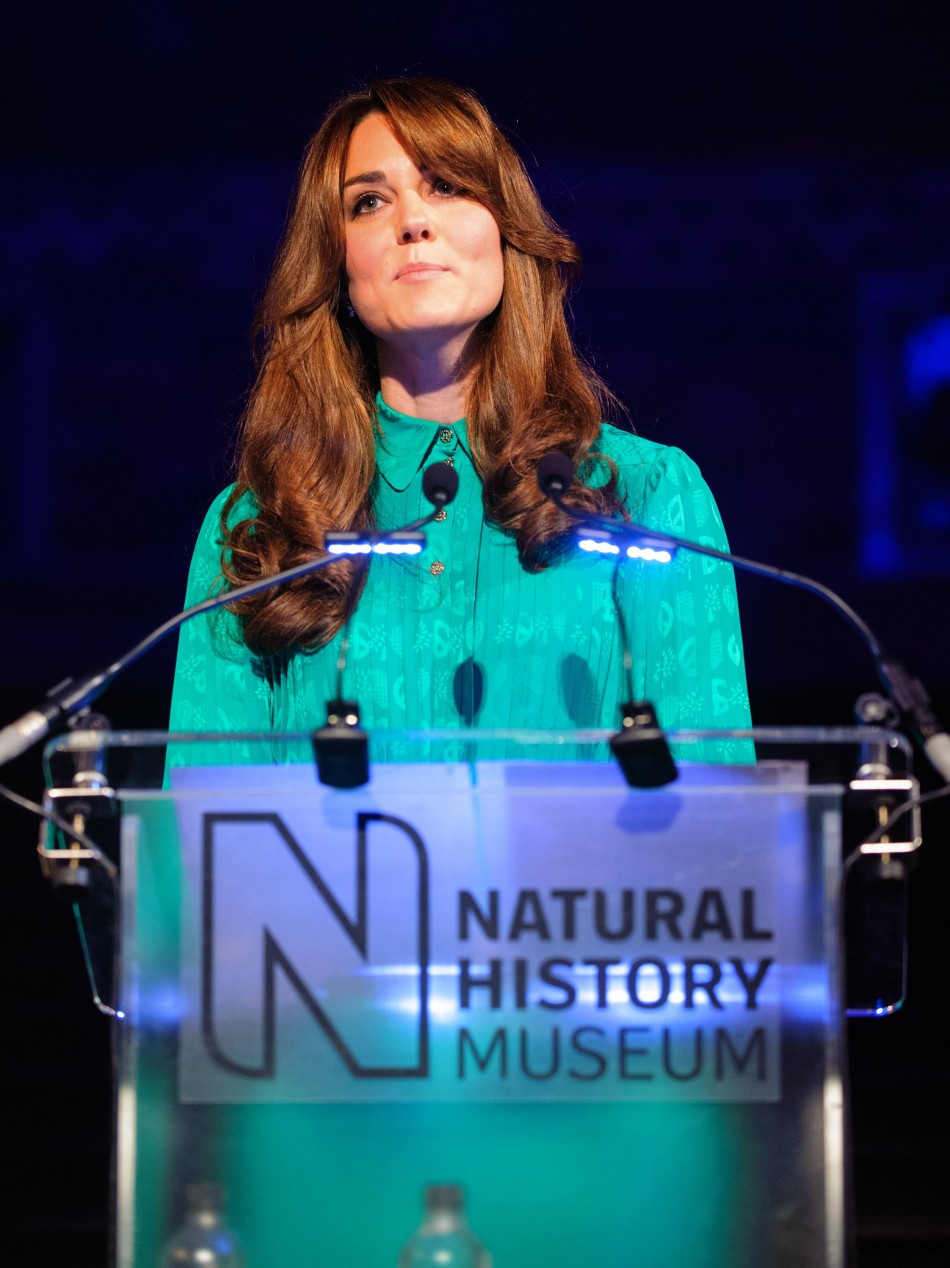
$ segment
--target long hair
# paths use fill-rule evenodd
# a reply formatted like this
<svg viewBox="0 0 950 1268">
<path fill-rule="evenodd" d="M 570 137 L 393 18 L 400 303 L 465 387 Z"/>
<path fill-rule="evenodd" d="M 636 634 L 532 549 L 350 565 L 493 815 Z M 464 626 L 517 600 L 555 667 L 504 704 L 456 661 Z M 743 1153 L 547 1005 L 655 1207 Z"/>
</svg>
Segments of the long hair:
<svg viewBox="0 0 950 1268">
<path fill-rule="evenodd" d="M 521 565 L 530 572 L 550 565 L 566 547 L 571 527 L 562 512 L 539 495 L 533 471 L 540 456 L 556 448 L 566 454 L 597 487 L 576 484 L 568 498 L 576 507 L 604 514 L 623 513 L 614 465 L 592 451 L 603 415 L 614 400 L 574 350 L 565 317 L 566 290 L 581 262 L 577 248 L 547 215 L 520 160 L 473 93 L 433 78 L 380 81 L 335 103 L 305 150 L 294 201 L 256 322 L 263 349 L 258 375 L 242 422 L 236 486 L 222 513 L 224 583 L 232 588 L 303 561 L 322 549 L 324 532 L 331 528 L 366 528 L 373 523 L 372 493 L 375 471 L 375 396 L 380 383 L 373 337 L 346 312 L 343 176 L 352 131 L 368 114 L 381 114 L 414 162 L 453 182 L 494 215 L 502 237 L 504 281 L 501 303 L 473 335 L 466 421 L 487 517 L 515 539 Z M 247 645 L 258 654 L 271 655 L 321 647 L 333 638 L 357 604 L 366 573 L 359 564 L 341 563 L 301 581 L 233 604 Z M 233 509 L 248 490 L 254 495 L 256 516 L 233 523 Z"/>
</svg>

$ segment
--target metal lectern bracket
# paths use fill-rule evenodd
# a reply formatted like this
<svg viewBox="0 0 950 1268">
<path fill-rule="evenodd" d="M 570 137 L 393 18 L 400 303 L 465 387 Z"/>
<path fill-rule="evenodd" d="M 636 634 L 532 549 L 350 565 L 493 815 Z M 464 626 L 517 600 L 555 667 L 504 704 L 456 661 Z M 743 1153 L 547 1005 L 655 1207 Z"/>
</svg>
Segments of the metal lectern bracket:
<svg viewBox="0 0 950 1268">
<path fill-rule="evenodd" d="M 114 975 L 115 924 L 118 866 L 87 832 L 90 822 L 109 827 L 110 838 L 120 811 L 119 800 L 106 775 L 102 735 L 110 724 L 101 714 L 86 714 L 71 724 L 74 733 L 71 742 L 72 779 L 70 785 L 51 788 L 46 791 L 44 808 L 48 815 L 37 849 L 43 874 L 50 880 L 55 894 L 71 903 L 93 1001 L 97 1009 L 108 1016 L 121 1017 L 121 1011 L 104 1001 L 95 966 L 99 960 L 103 979 L 110 982 Z M 96 883 L 97 876 L 104 878 L 106 887 Z"/>
<path fill-rule="evenodd" d="M 874 830 L 868 836 L 877 837 L 878 831 L 883 828 L 892 812 L 902 804 L 911 803 L 911 809 L 900 820 L 901 825 L 909 822 L 910 832 L 902 826 L 891 833 L 886 832 L 877 839 L 864 841 L 859 848 L 861 854 L 870 855 L 912 854 L 920 848 L 922 843 L 921 816 L 919 803 L 919 782 L 911 777 L 891 777 L 864 776 L 860 773 L 849 784 L 850 800 L 856 810 L 865 810 L 869 819 L 874 823 Z"/>
<path fill-rule="evenodd" d="M 845 939 L 846 1015 L 853 1017 L 883 1017 L 897 1012 L 904 1002 L 907 980 L 907 923 L 908 863 L 922 843 L 918 780 L 891 772 L 877 745 L 870 745 L 855 778 L 849 782 L 847 800 L 850 820 L 859 828 L 860 843 L 845 860 L 841 920 Z M 908 808 L 888 830 L 891 817 L 903 807 Z"/>
</svg>

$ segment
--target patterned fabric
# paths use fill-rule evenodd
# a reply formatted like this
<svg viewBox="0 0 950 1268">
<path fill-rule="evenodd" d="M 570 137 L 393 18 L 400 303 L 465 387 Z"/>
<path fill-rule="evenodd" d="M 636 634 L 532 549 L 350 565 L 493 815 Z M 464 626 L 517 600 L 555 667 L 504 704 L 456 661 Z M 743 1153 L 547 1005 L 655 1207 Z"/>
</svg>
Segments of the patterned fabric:
<svg viewBox="0 0 950 1268">
<path fill-rule="evenodd" d="M 358 701 L 366 728 L 618 728 L 623 687 L 621 645 L 612 595 L 613 561 L 581 551 L 537 575 L 521 569 L 513 541 L 485 520 L 464 421 L 445 426 L 396 413 L 378 399 L 376 516 L 380 528 L 395 528 L 431 510 L 422 495 L 420 471 L 432 461 L 452 461 L 460 487 L 443 520 L 427 526 L 427 550 L 417 558 L 374 557 L 362 598 L 349 624 L 342 694 Z M 621 593 L 632 645 L 634 693 L 653 702 L 665 728 L 730 728 L 750 725 L 735 585 L 731 566 L 681 551 L 672 564 L 626 563 Z M 336 668 L 342 634 L 317 652 L 295 654 L 279 667 L 259 662 L 242 644 L 236 619 L 223 611 L 188 622 L 181 631 L 171 719 L 173 731 L 306 731 L 325 722 L 327 701 L 337 695 Z M 696 466 L 684 453 L 604 425 L 598 450 L 618 466 L 626 504 L 635 522 L 721 549 L 729 549 L 715 502 Z M 187 605 L 208 597 L 220 575 L 220 514 L 227 490 L 212 503 L 199 537 L 189 577 Z M 230 760 L 307 760 L 310 754 L 235 744 Z M 751 760 L 751 745 L 707 743 L 701 757 L 711 761 Z M 606 756 L 565 744 L 545 754 L 552 757 Z M 235 521 L 255 513 L 248 495 L 233 512 Z M 408 754 L 397 742 L 384 755 L 397 760 Z M 440 756 L 455 757 L 461 753 L 440 748 Z M 492 756 L 512 755 L 503 745 Z"/>
</svg>

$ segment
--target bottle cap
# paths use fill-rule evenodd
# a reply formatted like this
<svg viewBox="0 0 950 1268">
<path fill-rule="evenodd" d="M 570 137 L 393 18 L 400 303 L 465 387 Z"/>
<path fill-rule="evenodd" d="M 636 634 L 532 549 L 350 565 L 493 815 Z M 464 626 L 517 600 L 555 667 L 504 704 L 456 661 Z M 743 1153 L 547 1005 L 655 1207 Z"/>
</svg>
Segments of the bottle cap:
<svg viewBox="0 0 950 1268">
<path fill-rule="evenodd" d="M 439 1210 L 462 1211 L 464 1194 L 462 1186 L 457 1184 L 438 1184 L 426 1186 L 425 1191 L 425 1203 L 428 1210 Z"/>
<path fill-rule="evenodd" d="M 223 1190 L 221 1184 L 209 1182 L 190 1183 L 186 1188 L 185 1194 L 187 1209 L 192 1212 L 204 1210 L 223 1211 Z"/>
</svg>

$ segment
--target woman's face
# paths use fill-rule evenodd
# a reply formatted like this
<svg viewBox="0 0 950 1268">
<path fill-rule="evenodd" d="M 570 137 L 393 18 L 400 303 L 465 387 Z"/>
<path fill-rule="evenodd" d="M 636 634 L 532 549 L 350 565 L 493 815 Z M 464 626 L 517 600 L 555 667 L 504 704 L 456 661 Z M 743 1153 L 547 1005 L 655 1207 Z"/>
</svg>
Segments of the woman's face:
<svg viewBox="0 0 950 1268">
<path fill-rule="evenodd" d="M 503 290 L 503 263 L 500 231 L 492 214 L 483 206 L 463 196 L 436 172 L 417 168 L 381 115 L 372 113 L 353 130 L 346 161 L 343 192 L 346 233 L 346 265 L 350 302 L 360 320 L 382 343 L 415 355 L 456 342 L 460 349 L 477 325 L 497 307 Z"/>
</svg>

